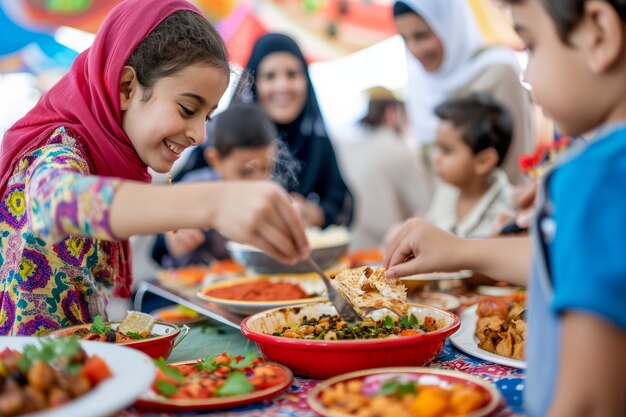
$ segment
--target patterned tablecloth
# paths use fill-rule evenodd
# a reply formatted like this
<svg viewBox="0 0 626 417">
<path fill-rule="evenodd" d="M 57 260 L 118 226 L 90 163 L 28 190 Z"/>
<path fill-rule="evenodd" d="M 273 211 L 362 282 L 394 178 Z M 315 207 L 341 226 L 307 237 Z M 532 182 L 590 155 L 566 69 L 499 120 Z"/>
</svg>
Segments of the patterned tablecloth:
<svg viewBox="0 0 626 417">
<path fill-rule="evenodd" d="M 481 377 L 495 384 L 507 403 L 495 417 L 508 417 L 521 414 L 522 396 L 524 389 L 524 371 L 504 366 L 498 365 L 468 356 L 451 345 L 448 340 L 440 354 L 430 366 L 432 367 L 457 370 Z M 131 408 L 121 413 L 121 417 L 166 417 L 175 416 L 184 417 L 213 416 L 236 417 L 312 417 L 318 415 L 308 407 L 306 400 L 308 393 L 321 381 L 301 378 L 296 378 L 291 387 L 284 393 L 263 402 L 226 410 L 178 413 L 147 413 Z M 187 338 L 175 350 L 169 362 L 189 360 L 218 354 L 224 351 L 234 354 L 245 354 L 248 350 L 256 351 L 254 344 L 240 334 L 238 330 L 227 326 L 212 324 L 203 324 L 194 327 Z"/>
</svg>

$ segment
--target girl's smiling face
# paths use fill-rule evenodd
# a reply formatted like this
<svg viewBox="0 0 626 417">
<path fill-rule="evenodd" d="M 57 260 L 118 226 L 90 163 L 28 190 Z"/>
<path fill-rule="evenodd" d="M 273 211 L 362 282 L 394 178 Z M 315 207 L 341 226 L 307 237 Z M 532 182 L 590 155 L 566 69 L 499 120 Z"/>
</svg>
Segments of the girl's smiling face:
<svg viewBox="0 0 626 417">
<path fill-rule="evenodd" d="M 144 100 L 145 89 L 138 83 L 134 70 L 128 66 L 124 68 L 121 81 L 121 92 L 122 128 L 129 138 L 139 156 L 147 166 L 160 173 L 168 172 L 184 150 L 189 147 L 201 144 L 205 138 L 205 123 L 217 106 L 228 85 L 228 75 L 223 69 L 203 64 L 195 64 L 187 67 L 173 75 L 161 78 L 154 85 L 148 99 Z"/>
</svg>

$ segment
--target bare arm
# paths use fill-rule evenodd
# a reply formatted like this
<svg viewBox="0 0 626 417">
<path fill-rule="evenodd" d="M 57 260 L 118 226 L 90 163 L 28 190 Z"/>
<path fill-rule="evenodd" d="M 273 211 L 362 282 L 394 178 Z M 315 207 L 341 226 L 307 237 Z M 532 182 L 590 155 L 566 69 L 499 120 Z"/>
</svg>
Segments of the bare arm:
<svg viewBox="0 0 626 417">
<path fill-rule="evenodd" d="M 385 247 L 385 253 L 384 264 L 387 269 L 386 276 L 391 277 L 400 277 L 418 273 L 448 271 L 453 271 L 463 269 L 470 269 L 495 279 L 509 282 L 516 285 L 526 286 L 528 279 L 531 256 L 531 243 L 529 237 L 519 237 L 484 239 L 460 239 L 436 227 L 422 219 L 414 218 L 405 222 L 401 229 Z"/>
<path fill-rule="evenodd" d="M 293 263 L 309 253 L 302 223 L 292 205 L 288 196 L 278 185 L 265 181 L 246 181 L 184 184 L 171 187 L 128 182 L 120 186 L 116 193 L 111 207 L 110 224 L 114 235 L 122 240 L 134 235 L 149 234 L 187 228 L 214 228 L 228 238 L 258 247 L 277 259 L 287 263 Z"/>
<path fill-rule="evenodd" d="M 580 312 L 566 312 L 562 320 L 562 328 L 559 370 L 554 399 L 548 417 L 621 417 L 626 415 L 626 352 L 626 332 L 605 320 L 591 314 Z"/>
</svg>

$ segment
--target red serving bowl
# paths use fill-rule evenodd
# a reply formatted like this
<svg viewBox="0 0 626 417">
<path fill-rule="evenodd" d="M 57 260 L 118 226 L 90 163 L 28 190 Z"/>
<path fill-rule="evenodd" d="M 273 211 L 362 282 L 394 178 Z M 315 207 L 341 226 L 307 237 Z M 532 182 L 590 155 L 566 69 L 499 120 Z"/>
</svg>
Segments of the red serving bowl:
<svg viewBox="0 0 626 417">
<path fill-rule="evenodd" d="M 410 304 L 408 313 L 415 315 L 420 322 L 427 316 L 435 318 L 439 329 L 419 336 L 409 336 L 378 339 L 354 340 L 334 340 L 330 341 L 320 340 L 296 339 L 272 336 L 273 333 L 300 321 L 305 316 L 309 318 L 319 317 L 323 314 L 337 315 L 334 306 L 327 302 L 306 304 L 269 310 L 247 317 L 241 324 L 241 330 L 244 335 L 255 342 L 260 352 L 266 359 L 285 365 L 298 375 L 313 378 L 322 379 L 349 372 L 372 368 L 403 366 L 422 366 L 432 361 L 439 354 L 447 337 L 454 333 L 460 327 L 460 319 L 454 314 L 429 306 Z M 381 315 L 378 319 L 385 317 Z"/>
<path fill-rule="evenodd" d="M 169 357 L 174 347 L 184 339 L 188 333 L 189 329 L 187 326 L 183 326 L 184 333 L 181 334 L 181 329 L 177 325 L 160 321 L 156 321 L 151 333 L 157 336 L 141 340 L 136 340 L 115 344 L 126 346 L 143 352 L 155 359 L 162 357 L 166 359 Z M 87 324 L 82 324 L 56 330 L 47 334 L 47 336 L 52 338 L 67 337 L 74 335 L 78 330 L 91 328 L 91 323 Z M 105 323 L 115 329 L 119 326 L 121 322 L 109 322 Z"/>
</svg>

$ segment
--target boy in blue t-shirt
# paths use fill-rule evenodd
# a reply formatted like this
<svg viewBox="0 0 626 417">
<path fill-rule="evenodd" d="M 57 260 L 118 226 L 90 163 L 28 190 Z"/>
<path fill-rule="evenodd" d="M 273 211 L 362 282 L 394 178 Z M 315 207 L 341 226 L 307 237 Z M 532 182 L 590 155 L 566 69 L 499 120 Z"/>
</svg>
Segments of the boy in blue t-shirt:
<svg viewBox="0 0 626 417">
<path fill-rule="evenodd" d="M 595 138 L 584 146 L 572 149 L 554 169 L 545 176 L 538 190 L 539 199 L 531 230 L 531 237 L 500 238 L 483 240 L 463 240 L 448 234 L 419 219 L 410 219 L 388 244 L 385 251 L 386 276 L 393 277 L 433 271 L 469 269 L 520 285 L 530 284 L 527 354 L 528 367 L 525 396 L 525 411 L 531 417 L 626 416 L 626 262 L 626 0 L 505 0 L 511 4 L 516 29 L 528 47 L 529 61 L 525 77 L 532 86 L 535 97 L 565 135 L 579 135 L 596 130 Z"/>
</svg>

